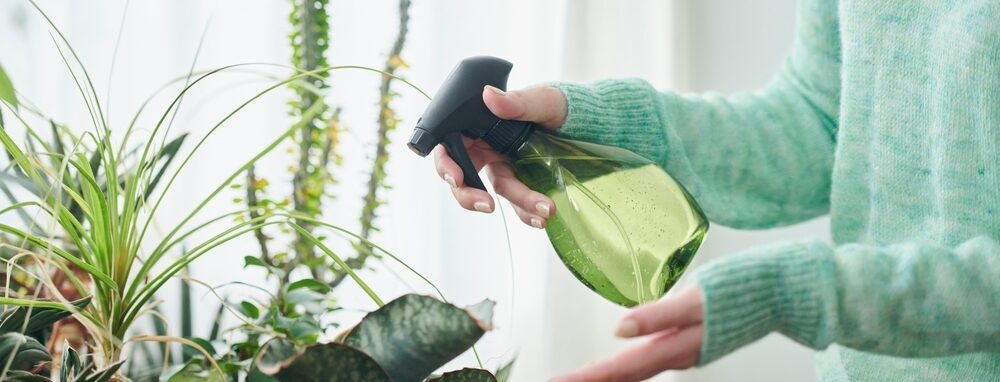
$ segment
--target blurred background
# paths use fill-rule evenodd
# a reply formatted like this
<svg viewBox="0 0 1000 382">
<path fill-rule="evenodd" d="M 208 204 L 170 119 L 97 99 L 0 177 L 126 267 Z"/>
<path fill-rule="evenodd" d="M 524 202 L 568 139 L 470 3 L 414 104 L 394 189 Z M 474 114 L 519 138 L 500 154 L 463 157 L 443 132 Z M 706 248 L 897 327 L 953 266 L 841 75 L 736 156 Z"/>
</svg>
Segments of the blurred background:
<svg viewBox="0 0 1000 382">
<path fill-rule="evenodd" d="M 641 77 L 660 88 L 686 92 L 732 92 L 755 89 L 767 83 L 791 45 L 795 23 L 795 0 L 728 1 L 724 0 L 632 1 L 570 0 L 439 0 L 414 0 L 403 59 L 409 66 L 398 73 L 431 94 L 452 68 L 463 57 L 486 54 L 506 58 L 515 64 L 509 87 L 518 88 L 553 81 L 585 82 L 612 77 Z M 428 101 L 417 92 L 396 82 L 399 98 L 392 103 L 402 122 L 392 134 L 386 180 L 392 187 L 383 193 L 374 239 L 439 285 L 448 299 L 463 305 L 489 298 L 498 301 L 494 330 L 480 342 L 479 352 L 491 367 L 517 354 L 514 380 L 538 380 L 608 356 L 629 344 L 610 335 L 625 309 L 611 304 L 579 284 L 557 259 L 543 232 L 520 224 L 510 208 L 487 215 L 464 211 L 453 201 L 447 185 L 436 176 L 430 159 L 415 157 L 403 144 Z M 124 1 L 43 1 L 39 2 L 67 36 L 95 78 L 97 89 L 109 96 L 112 129 L 126 125 L 143 100 L 163 84 L 188 72 L 238 63 L 289 63 L 288 1 L 186 0 L 130 3 L 126 12 Z M 24 96 L 58 121 L 83 127 L 89 119 L 42 19 L 25 0 L 0 0 L 0 61 Z M 156 223 L 167 228 L 251 155 L 293 123 L 288 113 L 289 90 L 262 97 L 212 135 L 166 200 L 170 208 Z M 342 107 L 341 123 L 345 130 L 339 150 L 344 163 L 333 172 L 338 182 L 323 210 L 329 221 L 355 230 L 376 142 L 379 75 L 358 71 L 337 71 L 330 76 L 329 103 Z M 330 64 L 381 67 L 398 29 L 397 0 L 330 1 Z M 812 352 L 775 334 L 705 368 L 664 374 L 655 380 L 674 381 L 759 380 L 814 381 Z M 187 98 L 174 128 L 200 137 L 234 107 L 271 83 L 257 75 L 234 73 L 208 81 Z M 192 277 L 217 287 L 228 296 L 252 296 L 257 292 L 232 281 L 264 285 L 263 273 L 243 268 L 243 256 L 254 253 L 254 241 L 249 237 L 199 260 L 192 269 Z M 806 236 L 827 238 L 828 222 L 822 219 L 802 225 L 761 232 L 737 231 L 714 225 L 694 267 L 756 244 Z M 428 294 L 433 291 L 395 263 L 377 262 L 362 274 L 384 298 L 412 291 Z M 260 162 L 258 172 L 276 187 L 288 183 L 291 157 L 278 150 Z M 375 307 L 354 285 L 344 285 L 337 293 L 347 321 Z M 206 217 L 233 209 L 236 191 L 212 203 Z M 218 307 L 218 299 L 204 288 L 195 287 L 195 303 Z M 473 365 L 474 359 L 467 354 L 451 363 L 455 366 Z M 163 295 L 168 318 L 177 295 Z M 279 76 L 289 74 L 273 68 L 259 69 Z M 207 330 L 210 322 L 201 321 L 195 330 Z M 164 107 L 170 98 L 157 99 Z"/>
</svg>

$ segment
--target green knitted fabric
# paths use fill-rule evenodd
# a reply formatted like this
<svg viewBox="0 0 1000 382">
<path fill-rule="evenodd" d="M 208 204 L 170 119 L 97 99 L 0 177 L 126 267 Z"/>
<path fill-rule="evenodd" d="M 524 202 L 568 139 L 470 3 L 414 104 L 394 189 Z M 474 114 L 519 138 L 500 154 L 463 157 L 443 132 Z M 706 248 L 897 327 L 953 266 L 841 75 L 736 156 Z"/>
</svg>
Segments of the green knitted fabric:
<svg viewBox="0 0 1000 382">
<path fill-rule="evenodd" d="M 832 218 L 834 246 L 817 241 L 799 241 L 751 249 L 701 268 L 694 274 L 704 293 L 706 334 L 699 362 L 704 365 L 775 330 L 818 351 L 819 373 L 824 380 L 962 380 L 1000 380 L 1000 119 L 1000 0 L 923 1 L 803 0 L 800 5 L 797 35 L 793 49 L 774 81 L 762 90 L 729 96 L 662 94 L 641 80 L 610 80 L 587 85 L 556 83 L 569 100 L 569 111 L 562 133 L 578 139 L 624 146 L 655 161 L 690 190 L 713 222 L 739 228 L 763 228 L 792 224 L 828 213 Z"/>
</svg>

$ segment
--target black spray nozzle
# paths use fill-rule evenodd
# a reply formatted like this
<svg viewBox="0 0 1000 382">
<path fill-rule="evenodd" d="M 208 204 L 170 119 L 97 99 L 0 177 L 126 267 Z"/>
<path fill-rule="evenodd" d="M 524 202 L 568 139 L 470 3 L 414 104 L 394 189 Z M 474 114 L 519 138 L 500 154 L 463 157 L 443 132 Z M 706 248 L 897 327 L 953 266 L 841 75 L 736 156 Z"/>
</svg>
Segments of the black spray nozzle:
<svg viewBox="0 0 1000 382">
<path fill-rule="evenodd" d="M 496 57 L 480 56 L 465 59 L 454 69 L 442 85 L 418 122 L 408 145 L 418 155 L 427 156 L 437 144 L 443 144 L 451 158 L 462 168 L 465 185 L 486 190 L 462 142 L 461 135 L 486 141 L 493 149 L 502 154 L 509 152 L 518 141 L 522 141 L 534 128 L 532 123 L 528 122 L 503 120 L 494 115 L 483 102 L 482 93 L 485 86 L 490 85 L 502 90 L 506 89 L 507 79 L 513 65 L 509 62 Z"/>
</svg>

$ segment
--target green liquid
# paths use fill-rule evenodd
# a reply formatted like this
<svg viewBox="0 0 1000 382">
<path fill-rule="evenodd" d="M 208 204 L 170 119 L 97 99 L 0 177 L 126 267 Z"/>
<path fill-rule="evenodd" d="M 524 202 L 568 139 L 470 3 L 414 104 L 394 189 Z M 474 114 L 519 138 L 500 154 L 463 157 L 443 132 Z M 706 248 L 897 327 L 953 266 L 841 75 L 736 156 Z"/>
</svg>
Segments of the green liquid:
<svg viewBox="0 0 1000 382">
<path fill-rule="evenodd" d="M 560 139 L 536 133 L 542 137 L 529 140 L 515 164 L 520 178 L 530 187 L 548 195 L 556 205 L 556 214 L 549 220 L 546 229 L 551 242 L 562 261 L 581 282 L 610 301 L 629 307 L 658 299 L 672 287 L 689 264 L 707 232 L 708 223 L 703 213 L 685 189 L 659 167 L 633 153 L 620 149 Z"/>
</svg>

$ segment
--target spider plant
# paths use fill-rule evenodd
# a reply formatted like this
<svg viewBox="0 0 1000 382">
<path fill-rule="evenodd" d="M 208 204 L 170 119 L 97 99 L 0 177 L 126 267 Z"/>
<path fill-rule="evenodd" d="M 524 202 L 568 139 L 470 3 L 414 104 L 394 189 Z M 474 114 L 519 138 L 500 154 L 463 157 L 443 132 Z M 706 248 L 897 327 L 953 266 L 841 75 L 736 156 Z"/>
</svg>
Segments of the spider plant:
<svg viewBox="0 0 1000 382">
<path fill-rule="evenodd" d="M 12 238 L 17 251 L 49 267 L 59 269 L 82 295 L 92 296 L 92 302 L 83 309 L 74 308 L 58 290 L 53 291 L 54 301 L 39 301 L 26 296 L 0 297 L 0 304 L 41 308 L 63 309 L 75 313 L 93 337 L 96 354 L 106 366 L 121 361 L 127 333 L 138 318 L 151 311 L 150 303 L 159 289 L 193 261 L 230 241 L 264 227 L 285 224 L 303 233 L 300 223 L 319 224 L 312 219 L 282 210 L 235 222 L 233 218 L 248 213 L 244 209 L 204 219 L 200 216 L 205 207 L 255 163 L 299 131 L 326 107 L 321 98 L 302 113 L 300 121 L 282 132 L 247 160 L 185 214 L 181 220 L 160 237 L 153 237 L 151 227 L 178 177 L 211 136 L 236 114 L 268 92 L 334 70 L 350 68 L 381 72 L 373 69 L 353 66 L 327 67 L 297 73 L 261 90 L 232 110 L 203 134 L 173 170 L 161 174 L 156 158 L 166 149 L 172 121 L 185 95 L 212 75 L 250 64 L 232 65 L 189 76 L 184 87 L 158 116 L 153 126 L 141 126 L 150 132 L 133 155 L 130 150 L 140 115 L 148 104 L 144 104 L 123 130 L 113 129 L 88 71 L 67 39 L 38 5 L 29 0 L 55 33 L 56 46 L 89 114 L 91 127 L 63 147 L 24 145 L 11 135 L 12 122 L 36 138 L 40 131 L 30 121 L 30 108 L 19 100 L 5 73 L 0 78 L 0 102 L 14 121 L 0 121 L 0 143 L 10 159 L 12 170 L 10 176 L 19 186 L 40 190 L 37 197 L 0 208 L 0 214 L 30 211 L 42 218 L 20 227 L 0 222 L 0 232 Z M 323 245 L 320 239 L 305 232 L 304 236 L 331 258 L 381 306 L 381 300 L 338 256 Z M 139 336 L 130 340 L 172 341 L 199 347 L 185 339 Z M 156 183 L 164 184 L 157 193 L 148 194 Z M 196 234 L 204 234 L 208 239 L 194 240 Z M 189 250 L 180 251 L 182 242 Z"/>
</svg>

